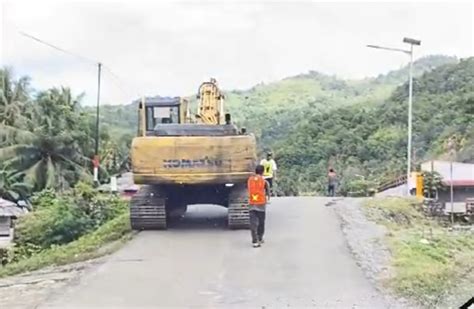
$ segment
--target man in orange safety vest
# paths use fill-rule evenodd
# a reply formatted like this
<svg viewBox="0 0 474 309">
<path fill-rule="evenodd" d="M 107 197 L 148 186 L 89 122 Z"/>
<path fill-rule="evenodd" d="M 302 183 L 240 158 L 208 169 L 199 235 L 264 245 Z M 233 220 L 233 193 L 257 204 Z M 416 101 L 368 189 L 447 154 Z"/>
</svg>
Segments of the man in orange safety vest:
<svg viewBox="0 0 474 309">
<path fill-rule="evenodd" d="M 262 165 L 258 165 L 255 171 L 255 175 L 250 176 L 247 183 L 248 189 L 249 207 L 250 227 L 253 247 L 256 248 L 260 247 L 263 242 L 263 238 L 265 227 L 265 216 L 266 204 L 270 197 L 270 187 L 268 182 L 263 178 L 264 166 Z"/>
</svg>

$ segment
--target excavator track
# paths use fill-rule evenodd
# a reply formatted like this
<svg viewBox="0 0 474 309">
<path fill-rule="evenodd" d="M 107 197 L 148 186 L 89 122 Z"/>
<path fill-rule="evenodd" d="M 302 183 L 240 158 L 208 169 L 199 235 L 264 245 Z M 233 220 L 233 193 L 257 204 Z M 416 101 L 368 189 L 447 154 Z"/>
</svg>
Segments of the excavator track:
<svg viewBox="0 0 474 309">
<path fill-rule="evenodd" d="M 250 226 L 248 204 L 248 197 L 246 188 L 243 185 L 242 187 L 233 188 L 229 196 L 228 211 L 228 227 L 231 229 L 248 229 Z"/>
<path fill-rule="evenodd" d="M 159 230 L 167 228 L 166 203 L 166 194 L 158 188 L 153 186 L 143 186 L 132 198 L 130 202 L 130 219 L 132 230 Z"/>
</svg>

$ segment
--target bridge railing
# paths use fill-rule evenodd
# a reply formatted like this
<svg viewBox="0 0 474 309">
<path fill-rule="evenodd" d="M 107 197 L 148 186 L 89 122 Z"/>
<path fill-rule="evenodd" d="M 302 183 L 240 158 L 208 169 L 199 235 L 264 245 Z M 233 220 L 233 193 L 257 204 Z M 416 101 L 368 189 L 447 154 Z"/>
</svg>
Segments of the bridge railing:
<svg viewBox="0 0 474 309">
<path fill-rule="evenodd" d="M 405 175 L 401 175 L 389 181 L 383 183 L 377 188 L 377 192 L 381 192 L 389 189 L 394 188 L 407 183 L 407 176 Z"/>
</svg>

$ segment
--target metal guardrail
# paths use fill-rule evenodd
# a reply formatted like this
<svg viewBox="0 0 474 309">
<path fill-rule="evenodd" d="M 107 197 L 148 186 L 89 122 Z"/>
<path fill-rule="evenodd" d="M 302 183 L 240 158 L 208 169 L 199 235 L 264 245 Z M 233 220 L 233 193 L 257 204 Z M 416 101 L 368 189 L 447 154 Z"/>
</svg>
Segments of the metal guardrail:
<svg viewBox="0 0 474 309">
<path fill-rule="evenodd" d="M 393 180 L 383 183 L 377 188 L 377 192 L 381 192 L 389 189 L 394 188 L 407 183 L 407 176 L 405 175 L 403 175 L 398 177 Z"/>
</svg>

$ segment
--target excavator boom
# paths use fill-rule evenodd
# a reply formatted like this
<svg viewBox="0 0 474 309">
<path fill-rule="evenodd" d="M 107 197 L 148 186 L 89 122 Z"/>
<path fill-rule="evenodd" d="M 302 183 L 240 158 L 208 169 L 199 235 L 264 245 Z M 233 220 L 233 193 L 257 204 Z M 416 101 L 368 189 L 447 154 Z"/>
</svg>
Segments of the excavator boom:
<svg viewBox="0 0 474 309">
<path fill-rule="evenodd" d="M 223 101 L 224 97 L 221 93 L 218 87 L 215 79 L 211 79 L 211 81 L 202 83 L 199 88 L 198 95 L 199 102 L 198 109 L 198 113 L 196 116 L 198 123 L 216 125 L 223 124 L 224 120 Z"/>
</svg>

